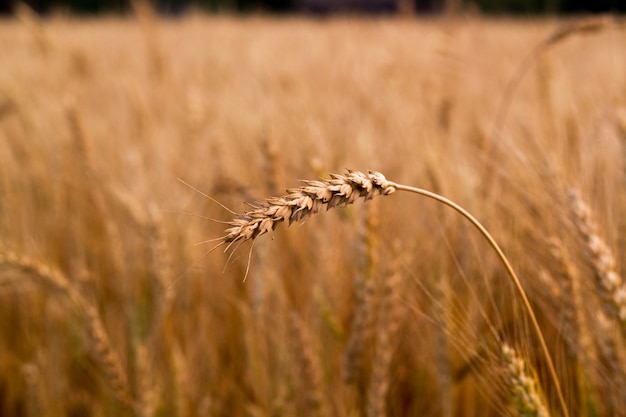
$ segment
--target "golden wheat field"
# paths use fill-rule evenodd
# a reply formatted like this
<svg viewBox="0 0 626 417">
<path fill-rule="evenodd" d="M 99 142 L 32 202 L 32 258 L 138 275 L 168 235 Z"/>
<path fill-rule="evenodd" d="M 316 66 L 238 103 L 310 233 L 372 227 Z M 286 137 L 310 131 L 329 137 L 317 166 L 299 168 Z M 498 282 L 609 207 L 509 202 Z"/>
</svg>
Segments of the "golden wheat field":
<svg viewBox="0 0 626 417">
<path fill-rule="evenodd" d="M 368 416 L 626 416 L 626 290 L 623 260 L 626 246 L 626 31 L 617 19 L 545 20 L 470 17 L 452 19 L 335 17 L 331 18 L 191 15 L 177 20 L 163 20 L 143 6 L 132 16 L 80 19 L 59 15 L 41 21 L 24 8 L 16 18 L 0 21 L 0 416 Z M 384 193 L 369 170 L 378 171 L 390 181 L 426 189 L 452 199 L 476 217 L 495 238 L 519 279 L 537 320 L 539 333 L 504 263 L 477 228 L 445 204 L 400 190 L 365 202 L 355 197 Z M 262 210 L 259 230 L 277 230 L 247 241 L 239 232 Z M 292 214 L 277 221 L 266 213 L 279 202 Z"/>
</svg>

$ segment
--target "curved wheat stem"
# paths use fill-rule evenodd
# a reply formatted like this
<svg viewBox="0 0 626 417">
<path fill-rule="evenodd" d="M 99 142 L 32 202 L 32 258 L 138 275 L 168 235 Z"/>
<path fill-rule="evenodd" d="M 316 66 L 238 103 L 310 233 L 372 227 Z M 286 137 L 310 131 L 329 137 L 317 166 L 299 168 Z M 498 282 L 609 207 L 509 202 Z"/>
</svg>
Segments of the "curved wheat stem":
<svg viewBox="0 0 626 417">
<path fill-rule="evenodd" d="M 226 251 L 234 244 L 252 240 L 275 229 L 278 224 L 286 220 L 291 224 L 314 214 L 324 207 L 328 209 L 338 206 L 343 206 L 354 203 L 360 196 L 368 200 L 378 195 L 388 195 L 398 191 L 405 191 L 433 199 L 452 208 L 472 223 L 485 238 L 501 260 L 519 295 L 530 319 L 532 326 L 536 333 L 554 385 L 564 417 L 570 417 L 555 368 L 536 316 L 520 280 L 503 252 L 493 237 L 478 220 L 460 205 L 438 194 L 419 188 L 395 183 L 386 179 L 384 175 L 375 171 L 370 171 L 366 174 L 358 171 L 347 170 L 345 175 L 331 174 L 331 179 L 323 181 L 303 180 L 304 186 L 288 190 L 288 195 L 270 198 L 262 203 L 251 205 L 252 209 L 245 212 L 237 218 L 227 223 L 231 226 L 220 240 L 219 246 L 226 244 Z"/>
<path fill-rule="evenodd" d="M 410 192 L 433 199 L 452 208 L 472 223 L 487 240 L 502 262 L 520 297 L 530 319 L 538 339 L 556 390 L 562 412 L 564 417 L 569 417 L 567 406 L 565 400 L 558 378 L 555 366 L 552 360 L 544 337 L 533 309 L 519 278 L 517 276 L 509 261 L 495 240 L 482 224 L 464 208 L 450 200 L 438 194 L 422 189 L 415 187 L 398 184 L 394 184 L 396 190 Z"/>
</svg>

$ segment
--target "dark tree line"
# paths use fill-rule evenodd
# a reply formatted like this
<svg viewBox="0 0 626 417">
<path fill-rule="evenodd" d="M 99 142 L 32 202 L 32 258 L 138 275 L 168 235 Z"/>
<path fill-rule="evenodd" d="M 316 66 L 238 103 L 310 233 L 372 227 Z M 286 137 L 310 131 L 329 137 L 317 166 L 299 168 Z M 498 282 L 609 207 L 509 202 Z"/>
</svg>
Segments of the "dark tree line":
<svg viewBox="0 0 626 417">
<path fill-rule="evenodd" d="M 398 0 L 152 0 L 156 10 L 163 14 L 172 15 L 182 14 L 192 6 L 207 11 L 218 11 L 223 10 L 243 12 L 262 10 L 269 12 L 280 12 L 303 11 L 328 13 L 338 10 L 344 10 L 368 12 L 393 12 L 397 7 Z M 461 5 L 471 3 L 484 12 L 533 14 L 552 13 L 581 13 L 626 12 L 626 0 L 410 0 L 418 12 L 435 12 L 446 9 L 446 4 L 452 1 Z M 81 14 L 114 13 L 128 13 L 131 9 L 130 0 L 24 0 L 24 2 L 39 13 L 46 14 L 58 8 Z M 0 0 L 0 13 L 8 14 L 12 13 L 16 0 Z"/>
</svg>

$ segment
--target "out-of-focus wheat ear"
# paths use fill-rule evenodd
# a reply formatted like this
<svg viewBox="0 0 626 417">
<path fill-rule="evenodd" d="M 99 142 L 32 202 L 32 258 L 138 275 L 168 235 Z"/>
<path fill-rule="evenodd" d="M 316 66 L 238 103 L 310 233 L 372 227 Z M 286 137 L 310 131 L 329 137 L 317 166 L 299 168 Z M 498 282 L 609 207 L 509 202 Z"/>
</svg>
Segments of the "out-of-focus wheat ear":
<svg viewBox="0 0 626 417">
<path fill-rule="evenodd" d="M 328 408 L 327 399 L 324 390 L 324 374 L 321 362 L 315 347 L 309 330 L 304 321 L 300 319 L 298 313 L 294 311 L 290 316 L 290 331 L 294 358 L 296 362 L 295 369 L 299 370 L 299 375 L 295 378 L 299 381 L 299 390 L 298 401 L 300 401 L 301 415 L 309 415 L 322 417 L 330 415 Z"/>
<path fill-rule="evenodd" d="M 512 405 L 516 409 L 520 416 L 527 417 L 549 417 L 549 413 L 535 373 L 531 366 L 507 343 L 501 343 L 502 376 L 509 390 Z"/>
<path fill-rule="evenodd" d="M 15 157 L 21 160 L 26 160 L 29 154 L 28 143 L 22 143 L 27 141 L 21 140 L 24 136 L 28 137 L 35 134 L 37 116 L 33 111 L 34 106 L 31 105 L 29 97 L 24 90 L 26 87 L 14 82 L 0 84 L 0 93 L 4 98 L 3 111 L 0 117 L 0 121 L 2 121 L 2 116 L 7 116 L 13 113 L 17 114 L 21 129 L 21 134 L 15 136 L 11 135 L 7 136 L 6 144 L 14 151 L 18 153 Z"/>
<path fill-rule="evenodd" d="M 70 206 L 65 209 L 81 214 L 79 217 L 73 216 L 67 223 L 72 235 L 76 241 L 73 245 L 79 245 L 86 240 L 84 224 L 76 224 L 82 216 L 91 216 L 96 222 L 102 222 L 107 234 L 107 241 L 114 270 L 120 273 L 124 270 L 122 249 L 123 244 L 118 224 L 112 220 L 111 216 L 107 216 L 109 197 L 106 193 L 111 185 L 105 176 L 97 169 L 89 135 L 77 102 L 74 97 L 70 97 L 65 104 L 65 114 L 70 133 L 70 147 L 65 165 L 67 169 L 65 187 L 65 204 Z M 76 265 L 86 262 L 83 259 L 73 260 Z M 82 252 L 75 249 L 76 254 Z"/>
<path fill-rule="evenodd" d="M 148 220 L 147 229 L 150 241 L 150 257 L 152 268 L 152 277 L 155 294 L 155 307 L 158 310 L 152 326 L 157 332 L 163 324 L 163 321 L 173 301 L 174 295 L 173 289 L 170 286 L 174 277 L 174 271 L 173 262 L 166 234 L 166 230 L 160 210 L 155 204 L 150 204 L 148 208 Z"/>
<path fill-rule="evenodd" d="M 499 134 L 504 124 L 513 95 L 528 70 L 540 54 L 576 34 L 593 33 L 609 28 L 624 25 L 624 20 L 614 16 L 598 16 L 600 17 L 583 18 L 583 19 L 566 23 L 559 27 L 536 45 L 529 54 L 522 59 L 508 83 L 501 101 L 495 121 L 494 129 L 494 133 Z"/>
<path fill-rule="evenodd" d="M 585 251 L 593 269 L 599 294 L 603 302 L 603 306 L 607 315 L 621 323 L 623 329 L 626 329 L 626 284 L 618 272 L 612 251 L 600 235 L 591 211 L 587 204 L 583 200 L 579 191 L 572 188 L 569 192 L 570 207 L 574 215 L 574 222 L 585 244 Z"/>
<path fill-rule="evenodd" d="M 561 331 L 565 340 L 586 365 L 590 365 L 596 362 L 596 354 L 592 334 L 586 314 L 585 292 L 582 287 L 580 272 L 570 257 L 567 250 L 559 238 L 553 237 L 549 242 L 551 252 L 558 264 L 558 283 L 563 300 L 562 305 L 562 318 L 563 327 Z"/>
<path fill-rule="evenodd" d="M 3 118 L 17 111 L 17 105 L 11 97 L 6 97 L 6 96 L 1 99 L 0 104 L 0 123 L 3 119 Z M 0 89 L 0 93 L 5 93 L 4 89 Z"/>
<path fill-rule="evenodd" d="M 125 96 L 128 101 L 128 105 L 130 114 L 132 116 L 129 128 L 131 136 L 135 138 L 137 142 L 142 143 L 153 135 L 152 129 L 154 126 L 146 93 L 142 87 L 136 83 L 131 84 L 125 84 L 123 85 Z"/>
<path fill-rule="evenodd" d="M 559 286 L 562 300 L 561 326 L 560 333 L 574 356 L 577 397 L 581 404 L 600 403 L 597 399 L 598 387 L 602 386 L 602 380 L 606 377 L 601 369 L 602 365 L 595 340 L 602 336 L 592 330 L 591 321 L 588 316 L 589 294 L 583 287 L 583 283 L 579 269 L 572 259 L 561 239 L 554 237 L 549 240 L 550 251 L 557 262 L 557 282 Z"/>
<path fill-rule="evenodd" d="M 514 95 L 526 74 L 541 54 L 576 34 L 596 33 L 605 29 L 624 25 L 625 20 L 615 16 L 600 16 L 583 19 L 563 24 L 540 42 L 522 59 L 507 83 L 496 114 L 487 151 L 487 161 L 493 161 L 499 150 L 499 139 L 505 124 Z M 487 163 L 483 176 L 485 180 L 482 187 L 486 196 L 491 191 L 493 175 L 493 169 L 497 164 Z"/>
<path fill-rule="evenodd" d="M 44 415 L 45 404 L 42 400 L 42 395 L 45 395 L 45 390 L 42 384 L 42 379 L 41 372 L 37 364 L 32 362 L 22 365 L 21 370 L 25 383 L 27 400 L 26 415 L 29 416 L 40 416 Z"/>
<path fill-rule="evenodd" d="M 123 404 L 134 410 L 134 404 L 130 391 L 127 377 L 124 371 L 118 356 L 112 348 L 108 335 L 95 308 L 78 292 L 63 273 L 45 264 L 11 252 L 2 252 L 0 256 L 0 275 L 4 269 L 16 271 L 46 287 L 51 288 L 64 295 L 69 299 L 76 311 L 83 320 L 93 353 L 116 397 Z"/>
<path fill-rule="evenodd" d="M 106 179 L 96 167 L 95 160 L 89 137 L 78 103 L 74 97 L 70 97 L 66 104 L 66 117 L 70 131 L 71 139 L 71 151 L 69 165 L 76 165 L 80 170 L 80 172 L 71 172 L 71 175 L 78 176 L 70 179 L 72 181 L 84 181 L 79 183 L 84 187 L 80 190 L 92 199 L 94 204 L 100 215 L 106 211 L 106 198 L 103 191 L 108 183 Z M 84 199 L 84 195 L 79 197 Z"/>
<path fill-rule="evenodd" d="M 157 27 L 157 15 L 152 5 L 148 0 L 132 0 L 132 7 L 144 32 L 149 63 L 149 68 L 151 73 L 155 78 L 160 79 L 164 76 L 165 61 L 158 38 Z"/>
<path fill-rule="evenodd" d="M 66 174 L 71 177 L 66 180 L 72 184 L 81 184 L 80 196 L 74 196 L 69 190 L 71 204 L 84 204 L 85 197 L 88 196 L 92 199 L 96 209 L 103 213 L 104 209 L 104 198 L 102 194 L 102 189 L 99 183 L 102 179 L 98 177 L 95 167 L 88 136 L 80 110 L 75 98 L 73 97 L 67 100 L 65 111 L 71 139 L 69 154 L 69 160 L 66 164 L 70 171 Z M 73 167 L 77 167 L 79 171 L 77 173 Z"/>
<path fill-rule="evenodd" d="M 173 391 L 171 395 L 174 397 L 174 401 L 176 405 L 177 416 L 187 416 L 191 415 L 191 411 L 190 400 L 191 396 L 190 389 L 192 385 L 187 359 L 178 341 L 174 341 L 171 347 L 172 351 L 170 365 L 170 374 L 173 381 Z"/>
<path fill-rule="evenodd" d="M 132 410 L 136 410 L 136 404 L 132 397 L 127 376 L 119 358 L 112 346 L 110 340 L 103 324 L 97 311 L 93 306 L 85 304 L 83 308 L 83 313 L 88 322 L 87 331 L 91 344 L 93 354 L 100 366 L 108 383 L 117 399 L 123 404 Z"/>
<path fill-rule="evenodd" d="M 367 371 L 365 361 L 373 346 L 376 329 L 375 322 L 375 315 L 378 300 L 376 292 L 376 272 L 379 267 L 379 255 L 378 251 L 379 241 L 378 234 L 379 230 L 379 208 L 375 205 L 370 205 L 366 210 L 364 225 L 361 229 L 360 238 L 361 257 L 362 261 L 359 265 L 359 271 L 355 276 L 355 306 L 348 338 L 343 357 L 343 374 L 344 382 L 348 384 L 363 384 L 367 379 Z M 359 392 L 366 386 L 360 387 Z"/>
<path fill-rule="evenodd" d="M 381 300 L 377 316 L 375 350 L 367 394 L 366 417 L 383 417 L 387 415 L 386 402 L 391 380 L 390 367 L 397 344 L 397 334 L 400 326 L 403 309 L 403 304 L 399 298 L 402 291 L 402 283 L 399 260 L 393 260 L 391 271 L 384 281 L 382 289 Z"/>
<path fill-rule="evenodd" d="M 626 106 L 625 106 L 615 109 L 614 120 L 616 132 L 620 141 L 620 145 L 622 156 L 621 160 L 626 162 Z M 626 215 L 622 213 L 618 220 L 618 236 L 617 245 L 620 249 L 626 247 Z M 621 208 L 626 207 L 626 193 L 619 193 L 620 197 L 617 201 Z M 622 168 L 625 172 L 622 176 L 622 187 L 626 186 L 626 169 Z"/>
<path fill-rule="evenodd" d="M 264 177 L 266 180 L 266 189 L 271 194 L 278 194 L 284 187 L 284 176 L 282 166 L 282 162 L 279 155 L 279 146 L 275 140 L 271 138 L 264 138 L 260 144 L 260 151 L 262 156 L 263 170 L 265 174 Z"/>
<path fill-rule="evenodd" d="M 85 129 L 83 120 L 74 97 L 70 98 L 66 106 L 66 115 L 71 134 L 72 144 L 74 155 L 82 169 L 81 175 L 91 175 L 92 171 L 89 166 L 91 164 L 92 160 L 87 137 L 87 133 Z"/>
<path fill-rule="evenodd" d="M 153 368 L 148 350 L 144 344 L 138 343 L 135 350 L 136 360 L 137 374 L 136 378 L 137 382 L 136 388 L 137 408 L 137 414 L 141 417 L 149 417 L 154 416 L 157 406 L 158 394 L 158 390 L 155 372 Z"/>
<path fill-rule="evenodd" d="M 36 48 L 45 56 L 49 56 L 53 50 L 53 43 L 49 35 L 45 29 L 36 13 L 25 3 L 20 1 L 16 5 L 16 15 L 19 21 L 29 30 L 33 37 Z"/>
<path fill-rule="evenodd" d="M 623 338 L 619 338 L 619 332 L 615 330 L 616 325 L 615 321 L 611 319 L 602 311 L 598 311 L 594 318 L 595 332 L 596 342 L 603 365 L 602 372 L 603 382 L 606 394 L 603 399 L 604 403 L 614 410 L 620 410 L 619 416 L 623 416 L 626 411 L 626 370 L 623 345 Z"/>
<path fill-rule="evenodd" d="M 451 310 L 449 301 L 451 292 L 450 283 L 450 276 L 444 272 L 436 282 L 434 292 L 435 302 L 434 306 L 437 326 L 435 330 L 435 338 L 437 347 L 435 355 L 438 382 L 440 389 L 440 403 L 443 417 L 452 417 L 454 414 L 454 402 L 450 400 L 453 394 L 452 385 L 453 385 L 450 361 L 449 349 L 450 321 L 449 314 Z"/>
<path fill-rule="evenodd" d="M 602 384 L 610 395 L 606 395 L 603 402 L 614 409 L 624 409 L 626 405 L 626 398 L 623 393 L 626 392 L 626 372 L 624 352 L 622 348 L 624 330 L 626 330 L 626 287 L 621 277 L 618 273 L 612 251 L 601 237 L 590 208 L 582 199 L 578 190 L 571 189 L 569 193 L 569 202 L 573 215 L 575 225 L 583 241 L 586 258 L 590 265 L 594 276 L 594 283 L 603 308 L 592 315 L 589 325 L 590 333 L 593 343 L 589 350 L 584 353 L 597 352 L 601 366 L 597 376 L 598 384 Z M 596 370 L 597 366 L 586 366 L 587 369 Z M 581 303 L 588 298 L 589 294 L 584 294 Z M 616 327 L 621 327 L 622 332 L 621 336 Z"/>
<path fill-rule="evenodd" d="M 458 54 L 453 42 L 458 39 L 458 26 L 449 22 L 445 22 L 439 38 L 440 43 L 435 50 L 436 57 L 439 66 L 442 70 L 437 78 L 438 88 L 442 90 L 441 100 L 437 106 L 437 114 L 438 126 L 442 134 L 448 134 L 455 120 L 453 114 L 457 105 L 455 101 L 457 98 L 461 72 L 458 64 L 462 58 Z"/>
<path fill-rule="evenodd" d="M 537 84 L 539 100 L 539 104 L 538 109 L 540 113 L 539 115 L 544 134 L 546 137 L 557 138 L 555 126 L 557 118 L 553 116 L 554 110 L 553 101 L 552 86 L 553 82 L 552 77 L 553 69 L 551 63 L 550 56 L 546 55 L 542 55 L 538 60 L 537 67 Z"/>
<path fill-rule="evenodd" d="M 589 17 L 567 23 L 556 29 L 549 37 L 545 39 L 541 45 L 545 47 L 558 43 L 575 34 L 594 33 L 603 30 L 607 28 L 623 26 L 626 22 L 624 19 L 616 15 L 603 15 L 605 16 Z"/>
<path fill-rule="evenodd" d="M 4 275 L 3 272 L 18 272 L 31 279 L 46 288 L 49 288 L 67 296 L 73 303 L 78 304 L 82 303 L 82 298 L 77 292 L 66 277 L 58 271 L 41 262 L 35 261 L 11 251 L 2 251 L 0 254 L 0 275 Z"/>
<path fill-rule="evenodd" d="M 360 279 L 357 283 L 356 305 L 353 315 L 349 336 L 344 353 L 343 364 L 343 377 L 345 382 L 349 384 L 356 384 L 365 380 L 366 374 L 365 357 L 365 353 L 371 349 L 375 334 L 375 312 L 377 303 L 376 290 L 376 284 L 374 278 L 368 279 Z"/>
<path fill-rule="evenodd" d="M 379 249 L 380 241 L 379 237 L 380 229 L 380 209 L 378 205 L 370 205 L 366 207 L 365 226 L 365 234 L 364 238 L 365 248 L 365 259 L 366 263 L 364 273 L 365 278 L 369 280 L 373 279 L 380 264 L 380 258 Z"/>
</svg>

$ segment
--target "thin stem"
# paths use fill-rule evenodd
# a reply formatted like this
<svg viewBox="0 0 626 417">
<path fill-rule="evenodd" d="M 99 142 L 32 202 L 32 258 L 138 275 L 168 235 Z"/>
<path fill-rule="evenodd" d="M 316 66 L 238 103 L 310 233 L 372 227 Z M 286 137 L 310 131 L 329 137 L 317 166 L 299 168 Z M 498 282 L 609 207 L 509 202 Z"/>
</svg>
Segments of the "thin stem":
<svg viewBox="0 0 626 417">
<path fill-rule="evenodd" d="M 519 279 L 516 274 L 507 258 L 495 240 L 482 224 L 472 215 L 462 207 L 454 202 L 440 195 L 420 188 L 398 184 L 393 184 L 396 190 L 401 191 L 405 191 L 431 198 L 452 208 L 471 222 L 480 232 L 484 236 L 500 258 L 513 282 L 521 298 L 538 338 L 552 379 L 556 389 L 562 411 L 564 417 L 569 417 L 569 413 L 558 378 L 557 373 L 542 332 L 533 309 Z"/>
</svg>

